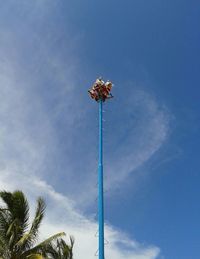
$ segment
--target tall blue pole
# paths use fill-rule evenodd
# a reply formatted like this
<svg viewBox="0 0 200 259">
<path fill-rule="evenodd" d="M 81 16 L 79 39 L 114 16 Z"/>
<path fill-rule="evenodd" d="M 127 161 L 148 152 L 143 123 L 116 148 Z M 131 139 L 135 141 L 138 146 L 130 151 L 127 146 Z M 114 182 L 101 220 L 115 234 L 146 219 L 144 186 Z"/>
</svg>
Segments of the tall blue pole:
<svg viewBox="0 0 200 259">
<path fill-rule="evenodd" d="M 98 211 L 99 231 L 99 259 L 104 259 L 104 208 L 103 181 L 103 131 L 102 133 L 103 129 L 102 110 L 103 103 L 101 99 L 100 98 L 99 105 L 99 152 L 98 171 Z"/>
</svg>

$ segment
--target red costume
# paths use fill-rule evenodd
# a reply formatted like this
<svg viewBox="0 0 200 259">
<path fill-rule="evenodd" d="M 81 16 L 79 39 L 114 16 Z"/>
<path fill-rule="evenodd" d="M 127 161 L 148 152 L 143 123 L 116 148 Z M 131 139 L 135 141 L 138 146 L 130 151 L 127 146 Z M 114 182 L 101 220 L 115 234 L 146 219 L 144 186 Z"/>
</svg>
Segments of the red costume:
<svg viewBox="0 0 200 259">
<path fill-rule="evenodd" d="M 97 79 L 91 89 L 89 90 L 88 91 L 92 99 L 95 99 L 97 101 L 102 100 L 104 102 L 105 100 L 113 97 L 111 93 L 110 94 L 112 87 L 112 83 L 109 81 L 106 82 L 106 83 L 100 78 L 98 79 Z"/>
</svg>

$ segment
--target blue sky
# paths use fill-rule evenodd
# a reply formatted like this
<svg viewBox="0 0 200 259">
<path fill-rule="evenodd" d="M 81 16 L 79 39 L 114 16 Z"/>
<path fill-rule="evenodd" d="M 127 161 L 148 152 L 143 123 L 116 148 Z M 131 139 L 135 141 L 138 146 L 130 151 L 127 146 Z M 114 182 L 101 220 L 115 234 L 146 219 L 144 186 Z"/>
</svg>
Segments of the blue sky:
<svg viewBox="0 0 200 259">
<path fill-rule="evenodd" d="M 99 1 L 29 0 L 7 0 L 0 3 L 0 169 L 0 188 L 8 190 L 21 189 L 27 194 L 32 205 L 38 195 L 44 196 L 47 202 L 47 215 L 43 227 L 43 236 L 62 230 L 74 235 L 76 240 L 75 257 L 93 259 L 97 248 L 96 229 L 96 195 L 98 135 L 98 106 L 88 98 L 87 90 L 99 75 L 114 82 L 115 86 L 113 90 L 114 99 L 104 105 L 104 115 L 105 201 L 106 237 L 110 242 L 106 247 L 107 258 L 148 259 L 200 259 L 199 244 L 200 234 L 199 143 L 200 145 L 199 99 L 200 33 L 198 27 L 200 20 L 200 4 L 196 1 L 160 1 L 132 0 L 120 1 L 106 0 Z"/>
</svg>

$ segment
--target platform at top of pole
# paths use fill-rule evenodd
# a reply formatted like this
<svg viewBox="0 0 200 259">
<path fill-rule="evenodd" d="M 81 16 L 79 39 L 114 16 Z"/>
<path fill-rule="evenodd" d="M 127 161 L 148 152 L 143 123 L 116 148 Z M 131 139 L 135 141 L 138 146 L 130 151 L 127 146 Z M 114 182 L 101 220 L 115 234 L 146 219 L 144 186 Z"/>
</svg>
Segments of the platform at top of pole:
<svg viewBox="0 0 200 259">
<path fill-rule="evenodd" d="M 98 78 L 94 83 L 90 89 L 89 88 L 88 92 L 91 98 L 98 102 L 100 101 L 104 102 L 108 99 L 113 98 L 113 95 L 111 94 L 111 90 L 113 86 L 112 82 L 110 81 L 103 82 L 105 81 L 101 78 Z"/>
</svg>

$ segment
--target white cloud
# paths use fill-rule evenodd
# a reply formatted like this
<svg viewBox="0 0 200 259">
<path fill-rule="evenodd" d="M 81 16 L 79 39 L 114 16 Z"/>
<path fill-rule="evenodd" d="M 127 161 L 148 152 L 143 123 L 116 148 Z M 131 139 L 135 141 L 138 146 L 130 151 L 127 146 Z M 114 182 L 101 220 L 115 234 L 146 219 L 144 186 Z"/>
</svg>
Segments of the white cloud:
<svg viewBox="0 0 200 259">
<path fill-rule="evenodd" d="M 75 258 L 86 258 L 90 259 L 94 258 L 97 250 L 97 238 L 95 234 L 97 230 L 97 226 L 96 222 L 83 215 L 81 212 L 76 211 L 73 206 L 73 202 L 61 194 L 56 192 L 52 187 L 45 182 L 33 176 L 27 177 L 18 173 L 13 171 L 1 170 L 0 179 L 0 189 L 4 189 L 12 191 L 16 189 L 22 189 L 27 194 L 32 208 L 34 208 L 34 202 L 39 195 L 45 197 L 48 205 L 46 213 L 48 217 L 44 221 L 41 230 L 41 236 L 44 238 L 50 235 L 58 232 L 65 231 L 68 235 L 73 234 L 76 240 L 75 245 L 74 254 Z M 114 228 L 110 225 L 105 225 L 105 233 L 106 239 L 110 241 L 105 247 L 106 257 L 111 258 L 122 258 L 122 257 L 130 259 L 156 259 L 160 252 L 159 248 L 152 246 L 145 246 L 127 237 L 127 235 Z"/>
<path fill-rule="evenodd" d="M 87 88 L 80 88 L 77 77 L 80 70 L 78 59 L 70 53 L 76 43 L 71 39 L 65 41 L 69 44 L 58 51 L 54 45 L 57 39 L 56 28 L 52 28 L 52 32 L 42 38 L 39 26 L 33 18 L 38 14 L 40 22 L 45 20 L 45 15 L 49 15 L 48 11 L 43 12 L 41 1 L 37 1 L 35 9 L 23 0 L 24 8 L 29 10 L 30 16 L 27 22 L 20 27 L 9 27 L 1 28 L 0 37 L 1 48 L 0 53 L 1 58 L 0 63 L 0 189 L 12 190 L 21 189 L 26 193 L 32 205 L 38 195 L 44 196 L 48 202 L 47 218 L 43 226 L 45 235 L 65 230 L 66 232 L 74 235 L 76 239 L 75 252 L 75 258 L 83 258 L 92 259 L 97 249 L 97 239 L 95 235 L 97 228 L 96 222 L 76 209 L 81 205 L 85 206 L 94 198 L 96 191 L 95 187 L 96 175 L 92 173 L 96 171 L 96 133 L 87 131 L 94 126 L 95 117 L 90 105 L 85 102 Z M 164 108 L 158 105 L 157 101 L 151 95 L 144 91 L 134 89 L 129 95 L 130 99 L 121 102 L 123 109 L 119 108 L 115 117 L 115 134 L 108 130 L 109 140 L 106 147 L 108 151 L 107 156 L 109 163 L 105 168 L 109 175 L 107 182 L 107 188 L 111 190 L 130 175 L 130 173 L 148 161 L 163 144 L 168 134 L 169 122 L 168 114 Z M 109 241 L 106 250 L 107 258 L 148 259 L 158 258 L 159 248 L 154 246 L 142 245 L 110 225 L 106 225 L 106 236 Z M 112 155 L 108 154 L 112 147 Z M 23 12 L 19 11 L 23 19 Z M 121 124 L 116 123 L 121 120 Z"/>
<path fill-rule="evenodd" d="M 27 19 L 25 24 L 18 20 L 15 27 L 6 22 L 0 33 L 1 55 L 0 68 L 1 72 L 0 77 L 1 86 L 0 91 L 0 118 L 2 123 L 0 131 L 3 141 L 0 147 L 3 155 L 0 159 L 1 167 L 9 157 L 9 165 L 14 167 L 16 163 L 26 160 L 26 168 L 21 163 L 17 168 L 45 177 L 51 176 L 50 182 L 55 188 L 58 183 L 62 192 L 77 200 L 77 204 L 85 206 L 93 200 L 96 192 L 96 181 L 97 121 L 94 108 L 86 98 L 87 86 L 80 85 L 79 79 L 82 75 L 79 60 L 75 54 L 80 44 L 76 37 L 68 36 L 62 41 L 66 44 L 60 44 L 58 49 L 56 44 L 61 41 L 56 25 L 51 23 L 52 12 L 58 12 L 60 7 L 52 1 L 40 1 L 27 3 L 23 1 L 17 4 L 10 0 L 5 9 L 9 16 L 9 7 L 14 5 L 20 14 L 19 19 Z M 127 87 L 128 91 L 121 95 L 121 89 L 114 91 L 119 99 L 113 101 L 112 108 L 107 114 L 112 114 L 112 121 L 106 124 L 106 130 L 109 125 L 113 125 L 116 133 L 112 135 L 113 127 L 105 133 L 105 170 L 107 177 L 105 184 L 107 189 L 111 191 L 129 176 L 134 177 L 132 173 L 152 157 L 163 144 L 167 138 L 169 126 L 169 118 L 167 110 L 158 104 L 156 99 L 146 91 L 139 90 L 132 85 Z M 47 30 L 46 25 L 47 19 L 52 30 Z M 48 8 L 44 5 L 48 2 Z M 85 193 L 85 189 L 90 190 Z"/>
<path fill-rule="evenodd" d="M 32 206 L 37 196 L 41 195 L 46 198 L 48 206 L 47 213 L 48 217 L 45 222 L 42 228 L 43 235 L 46 236 L 59 231 L 64 231 L 75 236 L 76 240 L 75 251 L 75 258 L 87 257 L 92 259 L 97 249 L 97 239 L 95 235 L 97 228 L 96 222 L 76 209 L 77 205 L 77 200 L 73 201 L 66 196 L 56 191 L 50 184 L 46 182 L 50 176 L 45 170 L 46 168 L 45 163 L 48 163 L 48 159 L 49 146 L 53 147 L 51 151 L 51 160 L 58 150 L 56 146 L 57 144 L 56 133 L 49 118 L 31 87 L 27 90 L 26 85 L 28 81 L 25 77 L 19 78 L 20 73 L 15 76 L 12 72 L 17 70 L 16 66 L 6 65 L 0 79 L 1 87 L 0 92 L 1 104 L 0 117 L 1 121 L 0 132 L 1 143 L 0 150 L 1 154 L 0 167 L 0 189 L 12 190 L 21 189 L 27 194 Z M 150 259 L 157 258 L 159 251 L 159 247 L 143 245 L 129 238 L 124 234 L 110 225 L 106 225 L 106 237 L 109 241 L 109 245 L 106 246 L 106 254 L 108 258 L 120 258 L 125 257 L 129 259 Z M 32 96 L 35 96 L 36 101 L 29 102 Z M 37 124 L 38 120 L 43 123 Z M 38 116 L 34 117 L 35 112 Z"/>
<path fill-rule="evenodd" d="M 132 87 L 132 91 L 128 90 L 126 102 L 122 101 L 123 110 L 119 113 L 118 118 L 121 119 L 120 127 L 115 129 L 115 134 L 111 135 L 111 139 L 109 143 L 117 143 L 118 146 L 114 149 L 114 153 L 110 159 L 106 170 L 109 172 L 109 178 L 107 181 L 107 188 L 120 183 L 134 172 L 134 170 L 145 164 L 160 148 L 166 140 L 168 136 L 169 130 L 170 115 L 166 108 L 160 105 L 153 96 L 146 91 Z M 116 140 L 116 135 L 119 140 Z"/>
</svg>

